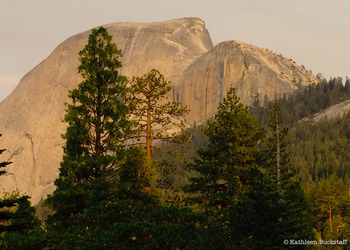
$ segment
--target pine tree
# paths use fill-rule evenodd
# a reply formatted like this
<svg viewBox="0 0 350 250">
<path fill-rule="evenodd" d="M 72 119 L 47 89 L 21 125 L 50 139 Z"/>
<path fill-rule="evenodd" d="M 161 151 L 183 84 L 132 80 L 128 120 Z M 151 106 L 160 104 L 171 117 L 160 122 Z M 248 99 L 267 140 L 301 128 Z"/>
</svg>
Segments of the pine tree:
<svg viewBox="0 0 350 250">
<path fill-rule="evenodd" d="M 217 112 L 213 120 L 208 120 L 205 132 L 209 139 L 209 143 L 208 148 L 198 150 L 199 157 L 194 162 L 188 165 L 192 171 L 198 172 L 199 176 L 191 178 L 191 184 L 185 189 L 194 195 L 194 200 L 207 210 L 215 212 L 228 209 L 236 203 L 240 195 L 244 194 L 250 190 L 252 186 L 261 175 L 257 162 L 259 151 L 257 146 L 264 134 L 263 129 L 259 127 L 258 121 L 249 114 L 247 107 L 240 103 L 238 98 L 235 93 L 235 89 L 231 88 L 228 92 L 226 98 L 219 105 Z"/>
<path fill-rule="evenodd" d="M 118 190 L 117 196 L 120 198 L 138 200 L 146 200 L 152 202 L 156 201 L 159 195 L 157 190 L 154 185 L 156 173 L 155 169 L 149 164 L 144 151 L 141 147 L 130 147 L 125 153 L 125 161 L 121 164 L 119 173 Z"/>
<path fill-rule="evenodd" d="M 277 230 L 276 234 L 280 235 L 280 245 L 283 239 L 287 239 L 291 238 L 296 239 L 312 239 L 313 235 L 311 223 L 311 215 L 309 209 L 309 203 L 301 186 L 300 182 L 296 180 L 296 174 L 291 163 L 289 158 L 288 143 L 286 136 L 288 132 L 287 128 L 283 128 L 283 122 L 282 113 L 277 99 L 275 99 L 269 115 L 268 126 L 268 133 L 269 135 L 265 161 L 264 161 L 267 168 L 266 176 L 272 185 L 271 194 L 277 192 L 279 196 L 274 196 L 276 206 L 274 219 Z"/>
<path fill-rule="evenodd" d="M 57 187 L 53 195 L 48 198 L 47 203 L 56 211 L 56 215 L 68 216 L 82 212 L 87 206 L 108 196 L 115 182 L 110 180 L 115 179 L 118 166 L 118 152 L 121 148 L 126 136 L 131 132 L 131 124 L 128 118 L 129 106 L 125 104 L 127 89 L 125 76 L 119 74 L 118 70 L 121 66 L 119 59 L 122 55 L 121 51 L 117 49 L 106 29 L 102 27 L 92 30 L 88 40 L 88 44 L 78 53 L 81 64 L 78 68 L 83 80 L 76 89 L 69 91 L 69 96 L 73 101 L 67 105 L 64 121 L 68 123 L 67 132 L 62 136 L 66 140 L 63 159 L 61 164 L 59 178 L 54 182 Z"/>
<path fill-rule="evenodd" d="M 288 154 L 286 142 L 286 136 L 288 132 L 287 128 L 283 127 L 283 121 L 282 114 L 279 103 L 277 99 L 275 99 L 271 108 L 267 125 L 268 125 L 268 136 L 269 134 L 268 143 L 268 156 L 265 161 L 271 168 L 269 169 L 270 173 L 275 175 L 275 180 L 279 189 L 281 188 L 281 180 L 284 176 L 284 179 L 289 179 L 288 173 L 290 172 L 290 167 Z"/>
<path fill-rule="evenodd" d="M 144 175 L 155 182 L 155 176 L 152 176 L 151 172 L 155 172 L 156 167 L 154 163 L 152 165 L 152 157 L 154 141 L 161 140 L 163 141 L 182 142 L 185 137 L 181 135 L 178 131 L 184 129 L 184 116 L 187 112 L 187 108 L 180 103 L 175 101 L 169 101 L 167 94 L 173 88 L 169 82 L 165 80 L 163 75 L 157 69 L 152 69 L 151 71 L 140 77 L 134 77 L 130 87 L 129 100 L 134 106 L 131 113 L 131 117 L 134 121 L 133 134 L 129 141 L 130 145 L 145 145 L 147 164 L 146 172 L 139 172 L 138 175 L 140 176 Z M 151 183 L 150 186 L 144 188 L 144 190 L 152 190 Z M 170 134 L 170 131 L 175 129 L 177 131 Z"/>
<path fill-rule="evenodd" d="M 46 243 L 45 234 L 44 230 L 40 227 L 40 223 L 39 219 L 35 216 L 35 208 L 30 205 L 29 196 L 23 196 L 16 198 L 16 194 L 11 200 L 11 207 L 0 207 L 3 209 L 12 209 L 11 216 L 8 226 L 0 225 L 0 232 L 4 232 L 0 236 L 0 249 L 44 249 Z"/>
<path fill-rule="evenodd" d="M 344 233 L 349 233 L 349 228 L 350 226 L 347 220 L 349 220 L 348 216 L 350 198 L 347 187 L 346 187 L 341 179 L 337 178 L 337 175 L 333 175 L 328 178 L 324 178 L 317 182 L 311 190 L 311 211 L 314 216 L 314 228 L 322 235 L 321 239 L 335 239 L 339 236 Z M 344 231 L 348 230 L 348 232 Z"/>
<path fill-rule="evenodd" d="M 149 162 L 151 161 L 152 151 L 152 144 L 154 140 L 171 140 L 176 138 L 177 133 L 169 134 L 168 130 L 176 128 L 180 129 L 184 129 L 184 115 L 188 112 L 187 108 L 180 103 L 175 101 L 168 101 L 168 93 L 173 88 L 169 82 L 165 80 L 163 75 L 158 70 L 152 69 L 151 71 L 141 77 L 135 77 L 131 83 L 130 90 L 131 94 L 129 99 L 135 104 L 132 114 L 134 119 L 137 122 L 133 138 L 138 140 L 135 144 L 144 144 L 146 148 L 146 156 Z"/>
<path fill-rule="evenodd" d="M 4 210 L 1 213 L 1 218 L 2 220 L 0 226 L 0 232 L 7 231 L 11 231 L 23 233 L 27 232 L 35 227 L 39 225 L 39 221 L 35 214 L 35 208 L 30 205 L 29 196 L 19 196 L 18 192 L 14 192 L 9 198 L 3 199 L 0 203 L 0 208 Z"/>
</svg>

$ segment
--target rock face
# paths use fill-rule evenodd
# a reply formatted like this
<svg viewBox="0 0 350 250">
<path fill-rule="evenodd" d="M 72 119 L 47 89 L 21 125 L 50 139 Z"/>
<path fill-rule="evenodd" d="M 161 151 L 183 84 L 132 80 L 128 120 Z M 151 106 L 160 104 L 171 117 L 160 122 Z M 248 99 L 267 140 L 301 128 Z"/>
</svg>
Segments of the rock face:
<svg viewBox="0 0 350 250">
<path fill-rule="evenodd" d="M 312 119 L 313 120 L 316 122 L 318 122 L 325 118 L 330 119 L 340 118 L 344 115 L 348 113 L 350 110 L 350 100 L 347 100 L 332 106 L 314 115 Z"/>
<path fill-rule="evenodd" d="M 123 52 L 121 73 L 129 77 L 138 76 L 146 73 L 153 68 L 157 69 L 174 84 L 173 98 L 186 104 L 191 111 L 187 118 L 190 123 L 204 121 L 215 113 L 217 105 L 223 97 L 231 84 L 235 86 L 244 103 L 248 104 L 256 97 L 272 97 L 276 94 L 289 93 L 304 85 L 317 81 L 314 77 L 289 60 L 266 50 L 234 41 L 221 43 L 214 47 L 208 32 L 203 21 L 196 18 L 185 18 L 163 22 L 147 23 L 116 23 L 105 25 L 117 46 Z M 87 42 L 90 30 L 69 38 L 57 47 L 49 57 L 23 77 L 14 91 L 0 105 L 0 131 L 3 135 L 0 139 L 0 148 L 6 148 L 7 152 L 2 154 L 0 161 L 10 160 L 14 163 L 8 167 L 8 174 L 0 177 L 0 188 L 10 191 L 17 189 L 31 196 L 34 205 L 55 189 L 54 182 L 58 175 L 58 170 L 62 155 L 63 140 L 60 135 L 65 132 L 66 125 L 61 121 L 64 115 L 64 103 L 69 101 L 67 96 L 68 90 L 75 88 L 81 80 L 77 70 L 79 64 L 78 53 Z"/>
<path fill-rule="evenodd" d="M 204 54 L 189 66 L 187 67 L 179 81 L 178 90 L 179 101 L 188 105 L 191 109 L 191 113 L 187 119 L 191 122 L 201 122 L 215 114 L 218 104 L 224 97 L 231 85 L 235 87 L 242 102 L 248 105 L 256 98 L 262 100 L 266 96 L 270 99 L 277 95 L 292 92 L 303 86 L 316 82 L 315 78 L 292 61 L 265 49 L 260 48 L 236 41 L 227 41 L 219 44 L 208 52 Z"/>
</svg>

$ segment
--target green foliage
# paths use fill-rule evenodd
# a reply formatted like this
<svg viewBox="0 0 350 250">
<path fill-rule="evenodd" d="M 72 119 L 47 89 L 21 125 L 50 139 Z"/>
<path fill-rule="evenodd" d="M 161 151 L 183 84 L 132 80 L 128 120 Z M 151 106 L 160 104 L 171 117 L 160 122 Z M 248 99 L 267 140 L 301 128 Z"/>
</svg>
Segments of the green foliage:
<svg viewBox="0 0 350 250">
<path fill-rule="evenodd" d="M 39 249 L 43 249 L 47 246 L 46 235 L 44 230 L 40 227 L 36 227 L 31 230 L 25 233 L 12 232 L 6 232 L 2 238 L 0 236 L 0 248 L 3 249 L 32 249 L 34 250 Z"/>
<path fill-rule="evenodd" d="M 156 197 L 160 195 L 158 190 L 154 186 L 156 171 L 153 165 L 148 164 L 145 153 L 143 149 L 139 147 L 132 147 L 125 152 L 125 161 L 121 164 L 119 172 L 119 180 L 117 185 L 118 191 L 118 197 L 123 198 L 128 198 L 136 200 L 141 200 L 145 199 L 150 201 L 154 200 L 155 202 Z"/>
<path fill-rule="evenodd" d="M 39 220 L 36 218 L 35 213 L 35 208 L 30 205 L 29 197 L 27 196 L 23 196 L 15 200 L 17 204 L 17 206 L 16 210 L 11 219 L 10 230 L 12 231 L 25 232 L 39 225 Z"/>
<path fill-rule="evenodd" d="M 165 80 L 163 75 L 158 71 L 154 69 L 141 77 L 134 77 L 130 87 L 130 91 L 128 95 L 128 100 L 135 105 L 132 110 L 131 114 L 131 118 L 135 120 L 133 134 L 128 142 L 132 145 L 145 145 L 147 161 L 149 169 L 160 168 L 167 171 L 169 168 L 165 166 L 165 160 L 155 161 L 155 156 L 152 163 L 152 155 L 159 147 L 154 146 L 154 141 L 169 141 L 180 144 L 185 141 L 187 133 L 183 133 L 184 125 L 184 119 L 183 115 L 187 112 L 187 108 L 180 103 L 175 101 L 169 101 L 167 96 L 169 91 L 173 88 L 169 82 Z M 153 183 L 157 177 L 163 177 L 153 171 L 148 170 L 144 173 L 138 173 L 142 175 L 146 173 Z M 165 187 L 164 182 L 161 180 L 156 183 L 164 189 Z M 143 187 L 150 190 L 153 187 Z M 168 192 L 164 191 L 165 195 L 168 196 Z M 170 133 L 174 128 L 176 132 Z M 177 132 L 182 129 L 182 133 Z M 159 185 L 162 181 L 162 185 Z"/>
<path fill-rule="evenodd" d="M 169 82 L 165 80 L 163 75 L 157 69 L 153 69 L 149 72 L 141 77 L 134 77 L 130 87 L 129 100 L 135 105 L 131 113 L 134 120 L 136 121 L 134 129 L 134 134 L 132 138 L 136 141 L 134 144 L 142 144 L 146 145 L 146 154 L 149 160 L 151 160 L 152 148 L 152 144 L 154 140 L 177 140 L 181 139 L 176 132 L 169 135 L 169 131 L 175 128 L 180 129 L 184 129 L 184 115 L 188 112 L 187 108 L 180 103 L 175 101 L 168 101 L 168 93 L 173 88 Z"/>
<path fill-rule="evenodd" d="M 0 235 L 0 249 L 37 249 L 46 244 L 43 238 L 44 234 L 43 230 L 40 227 L 40 222 L 35 215 L 35 208 L 30 205 L 29 196 L 20 196 L 18 192 L 16 192 L 11 195 L 4 198 L 1 202 L 1 210 L 2 219 L 0 227 L 1 234 Z"/>
<path fill-rule="evenodd" d="M 346 239 L 350 234 L 350 212 L 349 214 L 350 198 L 349 193 L 342 180 L 337 178 L 335 174 L 328 178 L 322 179 L 313 186 L 310 191 L 311 211 L 315 218 L 313 227 L 320 233 L 322 239 Z"/>
<path fill-rule="evenodd" d="M 82 76 L 84 80 L 80 83 L 77 89 L 71 90 L 69 94 L 74 104 L 68 104 L 65 120 L 70 125 L 65 136 L 63 137 L 67 139 L 66 151 L 81 155 L 91 155 L 95 158 L 106 155 L 109 150 L 114 151 L 116 145 L 121 142 L 129 131 L 130 127 L 129 120 L 127 119 L 128 107 L 124 101 L 127 92 L 126 83 L 126 77 L 119 74 L 117 70 L 121 65 L 119 59 L 122 55 L 120 50 L 117 49 L 115 44 L 111 42 L 112 37 L 108 33 L 105 28 L 100 27 L 99 29 L 93 29 L 92 33 L 89 37 L 89 42 L 79 54 L 80 61 L 79 72 Z"/>
<path fill-rule="evenodd" d="M 232 248 L 232 246 L 238 249 L 278 249 L 283 246 L 283 239 L 287 239 L 286 234 L 280 220 L 281 212 L 280 195 L 274 182 L 272 182 L 266 175 L 259 181 L 254 183 L 254 187 L 247 193 L 241 196 L 230 210 L 224 212 L 224 216 L 225 220 L 221 222 L 224 226 L 224 234 L 226 234 L 224 240 L 229 242 L 227 248 Z"/>
<path fill-rule="evenodd" d="M 114 185 L 112 180 L 116 175 L 115 170 L 118 166 L 119 159 L 118 154 L 126 135 L 131 132 L 131 123 L 128 119 L 129 106 L 125 104 L 125 99 L 127 90 L 125 77 L 119 74 L 117 70 L 121 65 L 119 60 L 121 53 L 111 41 L 111 37 L 105 28 L 101 27 L 97 29 L 93 29 L 86 46 L 79 53 L 80 64 L 79 71 L 83 79 L 76 89 L 69 92 L 69 96 L 72 100 L 72 104 L 67 104 L 66 114 L 64 120 L 69 124 L 66 133 L 63 137 L 66 141 L 63 160 L 61 164 L 59 178 L 54 182 L 58 189 L 46 200 L 50 207 L 56 210 L 56 216 L 67 216 L 80 213 L 88 206 L 102 198 L 107 198 Z"/>
<path fill-rule="evenodd" d="M 192 249 L 201 248 L 203 242 L 197 240 L 202 236 L 202 232 L 208 225 L 205 215 L 194 213 L 189 208 L 183 209 L 175 207 L 166 207 L 161 205 L 158 199 L 156 189 L 145 191 L 146 186 L 153 188 L 150 177 L 146 173 L 152 170 L 147 162 L 144 151 L 138 147 L 133 147 L 125 151 L 125 160 L 120 166 L 120 177 L 116 183 L 116 191 L 107 198 L 97 197 L 95 202 L 88 205 L 81 213 L 69 216 L 67 224 L 60 218 L 49 217 L 46 238 L 46 247 L 57 249 L 73 248 L 78 249 L 174 249 L 178 248 L 185 249 Z"/>
<path fill-rule="evenodd" d="M 235 95 L 235 90 L 231 88 L 223 102 L 219 104 L 218 110 L 213 120 L 209 120 L 204 133 L 209 137 L 209 144 L 207 149 L 201 149 L 198 151 L 199 157 L 192 163 L 188 165 L 189 169 L 198 172 L 200 175 L 191 179 L 191 184 L 185 189 L 189 192 L 194 194 L 194 200 L 205 208 L 211 210 L 224 209 L 228 208 L 235 203 L 239 195 L 248 191 L 251 189 L 251 184 L 261 177 L 257 162 L 258 149 L 257 145 L 263 136 L 263 131 L 258 125 L 258 121 L 248 113 L 248 109 L 239 102 L 239 98 Z"/>
<path fill-rule="evenodd" d="M 138 132 L 141 133 L 143 129 L 144 131 L 147 114 L 147 109 L 151 109 L 151 124 L 160 126 L 163 130 L 158 128 L 153 131 L 152 135 L 156 137 L 164 137 L 164 126 L 167 127 L 176 124 L 172 119 L 176 119 L 179 120 L 179 126 L 183 128 L 183 115 L 188 112 L 187 108 L 180 103 L 175 101 L 168 101 L 168 97 L 167 95 L 173 88 L 170 82 L 166 81 L 161 73 L 157 69 L 152 69 L 151 71 L 140 77 L 134 77 L 130 87 L 130 98 L 136 106 L 133 113 L 138 124 L 140 126 Z"/>
<path fill-rule="evenodd" d="M 0 233 L 6 231 L 15 230 L 19 230 L 19 229 L 15 222 L 16 212 L 17 209 L 21 203 L 26 203 L 29 197 L 27 196 L 20 197 L 17 195 L 13 196 L 13 194 L 11 197 L 7 197 L 1 200 L 0 203 Z"/>
<path fill-rule="evenodd" d="M 291 181 L 285 188 L 285 192 L 280 196 L 280 203 L 281 209 L 279 215 L 280 225 L 283 230 L 283 233 L 280 233 L 287 239 L 303 239 L 314 240 L 314 234 L 312 226 L 312 215 L 310 211 L 310 205 L 309 201 L 300 184 L 298 181 Z"/>
<path fill-rule="evenodd" d="M 184 143 L 179 143 L 166 141 L 159 145 L 160 150 L 154 151 L 153 158 L 158 170 L 157 187 L 163 191 L 164 202 L 168 204 L 181 206 L 184 205 L 184 197 L 185 195 L 183 191 L 184 186 L 189 185 L 189 178 L 193 177 L 194 171 L 187 171 L 185 165 L 193 160 L 193 158 L 198 158 L 197 150 L 200 148 L 206 148 L 208 144 L 208 137 L 203 133 L 204 125 L 200 125 L 187 129 L 186 133 L 189 134 L 188 140 Z"/>
<path fill-rule="evenodd" d="M 325 119 L 316 123 L 312 122 L 301 122 L 294 128 L 290 130 L 291 149 L 293 152 L 291 159 L 297 168 L 306 188 L 310 185 L 312 181 L 316 181 L 336 174 L 340 178 L 347 182 L 349 174 L 350 159 L 348 153 L 350 149 L 349 146 L 350 140 L 349 127 L 350 117 L 348 113 L 341 118 L 331 120 Z"/>
<path fill-rule="evenodd" d="M 0 248 L 13 249 L 30 249 L 29 245 L 32 244 L 32 240 L 27 240 L 32 231 L 39 228 L 39 221 L 35 215 L 35 208 L 30 205 L 29 196 L 20 196 L 19 192 L 17 191 L 12 193 L 5 193 L 3 198 L 0 201 Z M 5 167 L 12 162 L 0 162 L 0 168 Z M 0 171 L 0 175 L 5 174 L 7 171 Z M 0 155 L 4 150 L 4 149 L 0 150 Z"/>
<path fill-rule="evenodd" d="M 348 215 L 349 191 L 349 158 L 348 154 L 349 150 L 349 127 L 350 119 L 348 114 L 338 118 L 330 120 L 326 118 L 318 122 L 299 120 L 310 115 L 349 98 L 349 79 L 343 86 L 341 78 L 333 78 L 328 82 L 322 79 L 318 85 L 309 86 L 302 91 L 287 99 L 286 97 L 279 100 L 281 108 L 280 109 L 285 111 L 283 115 L 284 119 L 290 127 L 289 132 L 286 138 L 290 143 L 290 160 L 295 170 L 294 181 L 290 182 L 289 187 L 294 188 L 286 191 L 299 193 L 301 192 L 295 177 L 299 178 L 310 199 L 309 207 L 313 217 L 313 226 L 318 235 L 316 239 L 346 239 L 349 234 L 349 220 Z M 294 214 L 293 211 L 298 211 L 298 204 L 290 203 L 293 209 L 289 209 L 288 200 L 286 197 L 286 213 L 298 218 L 301 215 L 305 216 L 303 222 L 308 223 L 307 214 L 303 213 Z M 252 108 L 253 113 L 259 111 L 259 117 L 266 117 L 267 110 L 274 104 L 266 102 L 266 107 Z M 298 202 L 305 208 L 305 202 Z M 287 197 L 295 197 L 295 195 L 290 195 Z M 264 124 L 268 124 L 265 120 Z"/>
<path fill-rule="evenodd" d="M 264 157 L 264 164 L 267 169 L 267 173 L 272 175 L 271 177 L 277 184 L 279 189 L 281 189 L 281 185 L 287 184 L 281 182 L 289 181 L 291 176 L 291 168 L 289 156 L 288 146 L 288 142 L 286 138 L 288 130 L 283 123 L 283 115 L 280 106 L 279 101 L 275 100 L 270 110 L 269 117 L 267 125 L 267 140 L 266 151 Z"/>
<path fill-rule="evenodd" d="M 271 111 L 269 121 L 269 135 L 267 147 L 258 147 L 264 134 L 257 121 L 252 118 L 231 89 L 221 105 L 214 119 L 208 122 L 205 132 L 209 139 L 209 144 L 207 148 L 198 151 L 199 157 L 193 163 L 189 164 L 190 169 L 197 171 L 199 175 L 191 178 L 191 184 L 185 188 L 192 194 L 190 201 L 198 204 L 209 216 L 216 226 L 216 231 L 220 232 L 217 238 L 220 249 L 242 248 L 247 249 L 280 249 L 283 245 L 283 239 L 313 239 L 313 233 L 311 225 L 311 218 L 308 208 L 309 204 L 299 183 L 293 180 L 286 139 L 287 130 L 283 128 L 282 116 L 277 100 Z"/>
<path fill-rule="evenodd" d="M 205 239 L 201 240 L 202 235 L 201 232 L 206 230 L 208 223 L 204 215 L 199 214 L 192 212 L 189 208 L 183 209 L 172 207 L 165 207 L 157 206 L 148 202 L 139 201 L 131 199 L 121 199 L 117 198 L 107 201 L 103 201 L 89 208 L 82 214 L 71 219 L 75 221 L 67 228 L 59 234 L 56 232 L 48 232 L 48 236 L 49 240 L 48 244 L 51 248 L 58 249 L 72 248 L 77 249 L 177 249 L 199 249 L 203 248 Z"/>
<path fill-rule="evenodd" d="M 264 164 L 267 169 L 266 175 L 268 176 L 275 187 L 275 192 L 278 191 L 278 201 L 277 199 L 278 208 L 275 212 L 279 222 L 278 224 L 281 231 L 277 234 L 287 239 L 313 239 L 313 235 L 311 222 L 312 220 L 309 208 L 309 204 L 305 194 L 299 182 L 296 177 L 296 173 L 290 159 L 289 146 L 287 138 L 288 129 L 283 126 L 283 115 L 280 106 L 279 101 L 275 99 L 270 111 L 268 123 L 268 136 L 267 149 L 264 158 Z"/>
</svg>

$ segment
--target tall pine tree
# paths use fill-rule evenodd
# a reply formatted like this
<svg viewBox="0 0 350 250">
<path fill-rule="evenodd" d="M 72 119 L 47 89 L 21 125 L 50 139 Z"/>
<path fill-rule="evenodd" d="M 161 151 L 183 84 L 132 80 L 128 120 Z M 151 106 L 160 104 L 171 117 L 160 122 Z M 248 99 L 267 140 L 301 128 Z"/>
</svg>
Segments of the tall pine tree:
<svg viewBox="0 0 350 250">
<path fill-rule="evenodd" d="M 282 244 L 282 239 L 307 239 L 312 240 L 314 236 L 312 230 L 310 209 L 309 208 L 309 203 L 302 188 L 300 183 L 296 177 L 296 173 L 289 159 L 288 142 L 286 138 L 288 131 L 283 125 L 283 121 L 282 114 L 278 100 L 275 99 L 270 111 L 268 123 L 268 139 L 265 163 L 267 168 L 266 177 L 272 185 L 271 188 L 271 192 L 277 192 L 279 196 L 274 196 L 275 201 L 277 205 L 275 212 L 276 229 L 278 229 L 275 233 L 279 235 L 279 244 Z"/>
<path fill-rule="evenodd" d="M 278 187 L 280 189 L 282 184 L 280 183 L 283 181 L 288 181 L 291 176 L 290 170 L 291 171 L 289 158 L 289 154 L 287 148 L 287 144 L 286 137 L 288 130 L 283 124 L 282 114 L 279 103 L 277 99 L 275 99 L 272 106 L 269 115 L 268 124 L 268 145 L 267 156 L 265 162 L 269 167 L 269 173 L 273 175 L 273 179 L 275 180 Z"/>
<path fill-rule="evenodd" d="M 56 216 L 68 216 L 82 212 L 87 206 L 106 198 L 110 193 L 115 181 L 110 181 L 116 177 L 115 171 L 118 167 L 118 153 L 126 136 L 131 132 L 131 125 L 128 119 L 129 106 L 125 102 L 125 97 L 127 92 L 126 77 L 119 74 L 118 70 L 121 66 L 120 58 L 122 53 L 112 41 L 112 36 L 110 36 L 105 28 L 93 29 L 88 39 L 88 44 L 78 53 L 81 64 L 78 68 L 83 80 L 76 89 L 68 92 L 72 102 L 67 105 L 64 121 L 68 123 L 67 132 L 62 136 L 66 140 L 63 159 L 61 164 L 59 177 L 55 182 L 57 188 L 53 194 L 46 202 L 56 211 Z"/>
</svg>

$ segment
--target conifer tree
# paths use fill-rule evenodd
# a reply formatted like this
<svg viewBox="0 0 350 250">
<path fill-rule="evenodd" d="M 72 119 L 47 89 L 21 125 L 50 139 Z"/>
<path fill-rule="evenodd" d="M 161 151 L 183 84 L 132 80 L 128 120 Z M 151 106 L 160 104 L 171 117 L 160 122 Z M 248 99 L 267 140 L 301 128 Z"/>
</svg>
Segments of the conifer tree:
<svg viewBox="0 0 350 250">
<path fill-rule="evenodd" d="M 231 88 L 228 92 L 226 98 L 219 105 L 217 112 L 213 120 L 208 120 L 205 132 L 209 139 L 209 143 L 208 148 L 198 150 L 199 158 L 195 159 L 194 163 L 189 164 L 189 168 L 199 173 L 199 176 L 191 179 L 191 184 L 185 189 L 194 195 L 194 200 L 206 209 L 218 212 L 222 209 L 228 209 L 235 204 L 240 195 L 248 192 L 256 181 L 261 175 L 259 170 L 257 161 L 259 152 L 257 145 L 264 135 L 263 129 L 259 127 L 258 121 L 249 114 L 247 107 L 240 103 L 239 99 L 235 93 L 235 89 Z"/>
<path fill-rule="evenodd" d="M 283 121 L 282 114 L 278 100 L 275 98 L 269 114 L 268 124 L 268 156 L 265 161 L 270 167 L 269 172 L 274 175 L 274 179 L 276 182 L 279 189 L 281 188 L 281 179 L 289 180 L 290 176 L 290 168 L 289 155 L 287 149 L 286 140 L 286 136 L 289 130 L 285 127 L 283 127 Z"/>
<path fill-rule="evenodd" d="M 79 213 L 91 203 L 106 198 L 114 182 L 108 181 L 115 178 L 115 171 L 118 166 L 118 153 L 126 137 L 130 132 L 130 122 L 127 116 L 130 107 L 124 103 L 127 90 L 126 77 L 119 74 L 118 70 L 121 66 L 120 58 L 122 53 L 112 41 L 112 36 L 110 36 L 105 28 L 93 29 L 88 39 L 88 44 L 78 53 L 81 64 L 78 69 L 83 79 L 76 89 L 68 92 L 72 102 L 67 105 L 64 121 L 68 123 L 67 132 L 62 136 L 66 140 L 63 159 L 61 164 L 59 177 L 55 182 L 57 188 L 53 194 L 46 202 L 55 210 L 57 215 L 68 216 Z"/>
<path fill-rule="evenodd" d="M 348 234 L 350 233 L 349 216 L 350 197 L 348 188 L 344 185 L 343 181 L 334 174 L 328 178 L 324 178 L 314 184 L 310 192 L 311 206 L 311 211 L 314 217 L 314 221 L 313 225 L 319 234 L 320 232 L 321 239 L 347 239 L 345 238 L 338 238 L 339 236 Z"/>
<path fill-rule="evenodd" d="M 158 197 L 158 191 L 153 184 L 154 184 L 156 173 L 154 168 L 149 164 L 144 151 L 141 147 L 134 146 L 125 151 L 125 159 L 123 163 L 120 167 L 118 185 L 118 197 L 126 199 L 141 200 L 156 201 Z"/>
<path fill-rule="evenodd" d="M 168 101 L 168 93 L 173 88 L 169 82 L 165 80 L 163 75 L 157 69 L 153 69 L 141 77 L 135 77 L 131 83 L 130 90 L 131 94 L 129 98 L 134 104 L 135 106 L 132 113 L 133 117 L 136 121 L 135 134 L 134 136 L 137 140 L 136 144 L 144 144 L 146 148 L 146 156 L 149 162 L 151 161 L 152 151 L 152 144 L 154 140 L 170 140 L 176 138 L 177 133 L 170 134 L 167 130 L 175 128 L 182 129 L 184 128 L 184 120 L 183 115 L 187 113 L 187 108 L 180 103 L 175 101 Z"/>
<path fill-rule="evenodd" d="M 144 145 L 146 153 L 146 162 L 148 166 L 144 170 L 145 172 L 138 173 L 139 177 L 144 175 L 149 179 L 155 181 L 155 177 L 150 173 L 155 172 L 155 164 L 152 164 L 152 154 L 154 141 L 161 140 L 163 141 L 182 142 L 185 137 L 180 135 L 181 134 L 177 132 L 184 129 L 184 115 L 188 112 L 186 107 L 180 103 L 175 101 L 169 101 L 167 93 L 173 89 L 171 85 L 158 70 L 152 69 L 151 71 L 140 77 L 134 77 L 131 83 L 129 96 L 128 100 L 134 105 L 131 113 L 131 117 L 134 121 L 133 134 L 129 141 L 130 145 Z M 144 190 L 152 190 L 151 183 L 150 186 L 144 188 Z M 170 131 L 175 129 L 177 131 L 170 134 Z"/>
<path fill-rule="evenodd" d="M 287 128 L 283 127 L 283 122 L 282 113 L 277 99 L 275 99 L 269 115 L 268 126 L 268 141 L 265 163 L 267 167 L 267 177 L 273 185 L 271 191 L 271 195 L 274 191 L 278 193 L 274 198 L 277 205 L 275 208 L 275 217 L 274 219 L 278 229 L 277 233 L 280 237 L 280 245 L 282 240 L 291 238 L 296 239 L 313 239 L 313 235 L 311 221 L 311 215 L 309 209 L 309 203 L 302 188 L 300 182 L 296 178 L 296 174 L 291 163 L 289 158 L 288 143 L 286 136 L 288 132 Z"/>
</svg>

